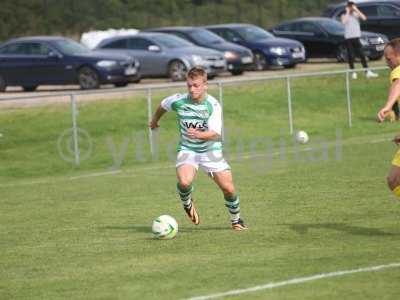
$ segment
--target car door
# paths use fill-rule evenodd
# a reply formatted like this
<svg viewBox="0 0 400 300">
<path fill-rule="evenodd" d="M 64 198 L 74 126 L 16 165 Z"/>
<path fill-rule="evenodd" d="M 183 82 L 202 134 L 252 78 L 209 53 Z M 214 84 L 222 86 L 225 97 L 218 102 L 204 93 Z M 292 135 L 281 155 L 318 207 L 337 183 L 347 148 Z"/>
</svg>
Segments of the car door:
<svg viewBox="0 0 400 300">
<path fill-rule="evenodd" d="M 301 41 L 304 45 L 309 56 L 314 57 L 325 57 L 330 47 L 330 45 L 327 34 L 319 27 L 315 24 L 311 22 L 297 22 L 294 29 L 296 35 L 294 39 Z"/>
<path fill-rule="evenodd" d="M 27 48 L 29 52 L 30 63 L 31 67 L 34 71 L 36 77 L 34 80 L 35 84 L 55 84 L 60 83 L 71 82 L 71 73 L 68 77 L 68 72 L 72 73 L 66 69 L 61 55 L 58 53 L 45 42 L 32 42 L 27 44 Z"/>
<path fill-rule="evenodd" d="M 168 60 L 166 56 L 162 47 L 149 39 L 142 37 L 133 37 L 128 39 L 128 49 L 132 51 L 141 64 L 141 73 L 145 76 L 149 76 L 166 75 L 168 67 Z"/>
<path fill-rule="evenodd" d="M 35 70 L 31 68 L 29 53 L 26 43 L 22 42 L 15 43 L 6 45 L 0 49 L 0 73 L 5 79 L 8 85 L 15 85 L 30 84 L 32 80 L 35 80 Z"/>
</svg>

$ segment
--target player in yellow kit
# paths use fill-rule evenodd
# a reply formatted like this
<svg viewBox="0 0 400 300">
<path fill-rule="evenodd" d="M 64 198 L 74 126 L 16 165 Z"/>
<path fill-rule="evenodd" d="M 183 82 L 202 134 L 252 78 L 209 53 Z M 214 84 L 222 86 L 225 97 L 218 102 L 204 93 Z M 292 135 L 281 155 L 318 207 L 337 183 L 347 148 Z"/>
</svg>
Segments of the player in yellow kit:
<svg viewBox="0 0 400 300">
<path fill-rule="evenodd" d="M 388 65 L 391 69 L 390 80 L 391 84 L 386 104 L 378 113 L 378 121 L 383 122 L 386 116 L 391 113 L 392 107 L 395 102 L 400 98 L 400 38 L 397 38 L 390 41 L 385 47 L 384 52 L 384 56 Z M 393 159 L 392 163 L 392 167 L 387 178 L 387 182 L 390 188 L 396 196 L 400 198 L 400 150 L 398 150 Z M 398 134 L 394 137 L 393 141 L 398 145 L 400 144 L 400 134 Z"/>
</svg>

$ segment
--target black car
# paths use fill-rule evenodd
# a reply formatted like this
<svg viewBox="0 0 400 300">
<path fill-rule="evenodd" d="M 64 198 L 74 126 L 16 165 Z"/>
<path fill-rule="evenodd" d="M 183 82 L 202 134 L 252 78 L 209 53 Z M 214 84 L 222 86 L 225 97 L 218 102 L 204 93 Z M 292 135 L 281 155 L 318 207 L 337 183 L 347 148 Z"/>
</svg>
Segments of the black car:
<svg viewBox="0 0 400 300">
<path fill-rule="evenodd" d="M 164 27 L 162 28 L 158 28 L 146 30 L 146 31 L 159 32 L 173 34 L 179 37 L 187 40 L 199 46 L 214 49 L 223 52 L 225 58 L 227 62 L 227 69 L 234 75 L 241 75 L 245 70 L 249 70 L 253 68 L 253 55 L 251 50 L 239 45 L 229 42 L 228 42 L 217 35 L 203 28 L 191 27 Z"/>
<path fill-rule="evenodd" d="M 100 84 L 112 83 L 116 86 L 124 86 L 133 81 L 136 82 L 140 79 L 139 70 L 139 64 L 137 60 L 130 56 L 97 53 L 72 40 L 61 37 L 27 37 L 10 40 L 0 45 L 0 91 L 5 91 L 7 86 L 22 86 L 25 91 L 33 91 L 40 85 L 48 85 L 79 84 L 82 89 L 91 89 L 98 88 Z"/>
<path fill-rule="evenodd" d="M 368 1 L 364 0 L 362 1 L 354 1 L 361 12 L 367 16 L 367 20 L 361 22 L 361 29 L 363 30 L 385 34 L 390 39 L 400 37 L 400 0 L 390 0 Z M 323 16 L 340 20 L 341 15 L 345 13 L 346 2 L 341 2 L 343 3 L 330 5 L 324 12 Z"/>
<path fill-rule="evenodd" d="M 276 36 L 285 37 L 298 40 L 304 44 L 308 57 L 334 57 L 340 62 L 347 60 L 347 51 L 344 36 L 344 25 L 338 21 L 328 18 L 301 18 L 282 23 L 270 29 Z M 363 31 L 360 40 L 366 56 L 372 60 L 380 59 L 383 54 L 384 45 L 388 41 L 387 37 L 381 34 L 372 33 Z"/>
<path fill-rule="evenodd" d="M 226 40 L 246 47 L 252 50 L 255 60 L 255 66 L 257 70 L 262 70 L 271 67 L 281 66 L 289 68 L 294 67 L 297 63 L 305 61 L 305 54 L 303 45 L 299 42 L 294 40 L 274 37 L 274 35 L 263 29 L 257 26 L 249 24 L 223 24 L 219 25 L 206 26 L 205 28 L 217 34 Z"/>
</svg>

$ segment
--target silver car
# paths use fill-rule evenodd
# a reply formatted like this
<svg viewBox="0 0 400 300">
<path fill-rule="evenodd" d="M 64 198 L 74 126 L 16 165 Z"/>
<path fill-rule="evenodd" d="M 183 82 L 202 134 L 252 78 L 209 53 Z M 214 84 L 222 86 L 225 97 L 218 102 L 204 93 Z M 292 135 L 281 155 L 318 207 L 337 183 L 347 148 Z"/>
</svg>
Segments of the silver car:
<svg viewBox="0 0 400 300">
<path fill-rule="evenodd" d="M 129 54 L 139 60 L 141 67 L 140 71 L 142 78 L 149 77 L 169 77 L 174 81 L 178 81 L 185 80 L 186 71 L 194 66 L 201 66 L 205 68 L 210 78 L 212 78 L 222 72 L 226 71 L 227 65 L 222 53 L 218 51 L 197 46 L 189 42 L 178 37 L 162 33 L 140 33 L 135 35 L 119 36 L 106 39 L 100 42 L 96 49 L 108 52 L 110 51 L 120 53 Z"/>
</svg>

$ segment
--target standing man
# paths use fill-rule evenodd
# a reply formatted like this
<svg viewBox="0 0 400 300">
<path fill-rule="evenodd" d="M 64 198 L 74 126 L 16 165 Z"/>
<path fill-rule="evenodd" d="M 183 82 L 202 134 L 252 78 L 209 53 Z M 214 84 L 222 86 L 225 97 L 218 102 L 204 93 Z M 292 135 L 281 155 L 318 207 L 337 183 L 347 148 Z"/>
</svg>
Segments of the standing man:
<svg viewBox="0 0 400 300">
<path fill-rule="evenodd" d="M 392 40 L 385 46 L 384 53 L 385 58 L 388 65 L 391 69 L 390 79 L 391 85 L 390 87 L 386 104 L 378 113 L 378 121 L 383 122 L 385 118 L 391 111 L 393 104 L 397 102 L 400 96 L 400 37 Z M 387 178 L 387 182 L 389 187 L 394 193 L 394 194 L 400 198 L 400 150 L 398 150 L 393 159 L 392 163 L 392 167 L 389 174 Z M 398 145 L 400 144 L 400 134 L 395 136 L 393 141 Z"/>
<path fill-rule="evenodd" d="M 360 40 L 361 34 L 360 24 L 359 20 L 360 18 L 364 21 L 368 18 L 358 9 L 353 1 L 348 1 L 346 7 L 346 13 L 342 15 L 341 20 L 344 25 L 345 29 L 345 38 L 348 55 L 348 60 L 350 69 L 354 69 L 354 65 L 355 55 L 358 55 L 360 57 L 363 68 L 367 69 L 366 73 L 366 77 L 369 78 L 378 77 L 378 74 L 375 73 L 368 69 L 368 67 L 365 56 L 363 52 L 362 47 Z M 357 73 L 353 71 L 352 76 L 353 79 L 357 79 Z"/>
<path fill-rule="evenodd" d="M 222 191 L 225 199 L 225 205 L 228 209 L 230 214 L 232 228 L 237 231 L 248 229 L 240 217 L 240 201 L 238 196 L 235 191 L 230 167 L 223 157 L 222 150 L 221 136 L 222 126 L 222 110 L 218 101 L 207 93 L 208 84 L 206 71 L 198 66 L 190 69 L 187 75 L 187 83 L 188 93 L 182 94 L 178 94 L 165 98 L 158 107 L 149 125 L 151 129 L 155 129 L 159 127 L 159 120 L 167 111 L 174 111 L 177 115 L 178 128 L 180 133 L 180 141 L 177 148 L 178 154 L 177 153 L 176 172 L 178 181 L 177 188 L 184 210 L 193 223 L 198 226 L 200 219 L 194 204 L 192 194 L 194 189 L 192 183 L 199 167 L 206 171 Z"/>
</svg>

